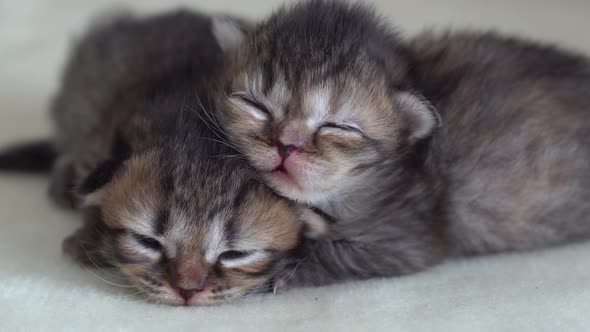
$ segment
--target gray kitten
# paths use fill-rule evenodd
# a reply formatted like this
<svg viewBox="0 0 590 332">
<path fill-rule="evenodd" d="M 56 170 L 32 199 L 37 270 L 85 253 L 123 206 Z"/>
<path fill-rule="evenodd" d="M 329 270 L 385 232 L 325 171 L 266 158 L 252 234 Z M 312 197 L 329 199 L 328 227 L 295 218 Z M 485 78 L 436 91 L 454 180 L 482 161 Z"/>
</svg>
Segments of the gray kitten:
<svg viewBox="0 0 590 332">
<path fill-rule="evenodd" d="M 303 257 L 287 285 L 320 285 L 339 281 L 406 274 L 423 270 L 450 256 L 532 249 L 588 238 L 590 234 L 590 114 L 590 63 L 584 57 L 530 42 L 488 34 L 423 34 L 409 41 L 403 40 L 365 7 L 336 1 L 308 1 L 280 10 L 259 25 L 236 54 L 226 75 L 226 96 L 220 99 L 220 121 L 232 140 L 248 158 L 269 186 L 285 197 L 311 205 L 333 221 L 326 236 L 303 243 Z"/>
</svg>

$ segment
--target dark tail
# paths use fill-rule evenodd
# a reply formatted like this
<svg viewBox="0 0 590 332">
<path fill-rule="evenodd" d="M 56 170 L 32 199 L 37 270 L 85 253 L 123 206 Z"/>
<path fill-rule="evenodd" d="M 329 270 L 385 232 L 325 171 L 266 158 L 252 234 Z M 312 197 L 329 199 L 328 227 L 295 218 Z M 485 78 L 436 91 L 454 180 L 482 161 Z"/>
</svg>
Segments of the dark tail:
<svg viewBox="0 0 590 332">
<path fill-rule="evenodd" d="M 57 157 L 57 153 L 52 143 L 48 140 L 42 140 L 38 141 L 34 141 L 14 146 L 10 148 L 0 151 L 0 170 L 37 173 L 49 172 L 52 168 L 54 162 Z"/>
</svg>

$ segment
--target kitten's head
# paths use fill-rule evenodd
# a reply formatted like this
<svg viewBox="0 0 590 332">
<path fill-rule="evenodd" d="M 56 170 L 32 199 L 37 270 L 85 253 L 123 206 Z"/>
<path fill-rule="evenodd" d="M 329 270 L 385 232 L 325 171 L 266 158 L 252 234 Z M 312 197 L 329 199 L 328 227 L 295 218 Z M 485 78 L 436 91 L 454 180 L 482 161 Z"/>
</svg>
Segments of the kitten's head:
<svg viewBox="0 0 590 332">
<path fill-rule="evenodd" d="M 409 62 L 395 34 L 387 29 L 371 11 L 361 6 L 329 1 L 309 1 L 281 10 L 259 25 L 257 29 L 246 38 L 242 46 L 236 53 L 227 75 L 226 95 L 221 108 L 220 120 L 232 139 L 262 175 L 267 183 L 280 193 L 291 198 L 312 203 L 349 190 L 364 182 L 374 166 L 403 153 L 403 149 L 429 136 L 438 124 L 438 115 L 422 97 L 408 88 Z"/>
<path fill-rule="evenodd" d="M 81 260 L 87 260 L 91 263 L 111 265 L 118 269 L 135 288 L 155 302 L 179 305 L 206 305 L 226 302 L 254 292 L 268 290 L 273 277 L 285 268 L 300 238 L 302 226 L 299 213 L 294 205 L 276 195 L 236 163 L 194 158 L 195 152 L 177 143 L 135 154 L 128 159 L 109 161 L 98 167 L 80 187 L 85 196 L 87 217 L 86 225 L 72 239 L 65 241 L 66 250 Z"/>
</svg>

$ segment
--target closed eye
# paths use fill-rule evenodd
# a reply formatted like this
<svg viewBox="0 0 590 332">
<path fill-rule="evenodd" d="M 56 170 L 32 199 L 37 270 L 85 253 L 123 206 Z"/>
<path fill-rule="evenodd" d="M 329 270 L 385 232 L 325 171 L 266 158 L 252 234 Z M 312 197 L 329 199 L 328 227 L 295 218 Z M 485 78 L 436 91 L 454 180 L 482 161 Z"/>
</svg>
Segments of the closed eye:
<svg viewBox="0 0 590 332">
<path fill-rule="evenodd" d="M 231 93 L 231 97 L 235 99 L 239 103 L 243 105 L 245 110 L 249 113 L 255 117 L 259 119 L 267 119 L 271 117 L 271 113 L 266 107 L 265 105 L 255 99 L 254 97 L 247 93 L 241 92 Z"/>
<path fill-rule="evenodd" d="M 355 134 L 359 135 L 363 137 L 366 137 L 365 133 L 358 127 L 353 125 L 345 124 L 343 124 L 328 122 L 323 124 L 319 128 L 320 130 L 325 129 L 325 131 L 328 131 L 337 130 Z"/>
<path fill-rule="evenodd" d="M 244 251 L 230 250 L 226 251 L 219 255 L 219 261 L 223 266 L 231 268 L 249 264 L 259 261 L 267 257 L 267 254 L 262 250 Z"/>
<path fill-rule="evenodd" d="M 158 240 L 139 234 L 133 234 L 134 239 L 140 244 L 145 247 L 156 251 L 162 251 L 163 248 L 161 244 Z"/>
<path fill-rule="evenodd" d="M 221 260 L 230 260 L 234 259 L 243 258 L 251 254 L 251 252 L 249 251 L 245 251 L 229 250 L 231 251 L 226 251 L 222 253 L 219 257 Z"/>
</svg>

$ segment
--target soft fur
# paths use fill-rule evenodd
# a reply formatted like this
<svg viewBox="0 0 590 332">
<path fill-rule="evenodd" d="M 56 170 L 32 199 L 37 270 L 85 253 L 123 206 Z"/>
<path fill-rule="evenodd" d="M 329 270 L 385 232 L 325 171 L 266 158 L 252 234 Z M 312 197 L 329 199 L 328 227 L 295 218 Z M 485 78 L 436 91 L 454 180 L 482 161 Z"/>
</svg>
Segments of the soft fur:
<svg viewBox="0 0 590 332">
<path fill-rule="evenodd" d="M 590 234 L 590 183 L 587 175 L 590 171 L 590 118 L 587 114 L 590 101 L 590 65 L 586 58 L 553 48 L 490 34 L 424 34 L 408 42 L 401 39 L 366 7 L 342 2 L 313 0 L 280 10 L 259 25 L 235 54 L 232 67 L 227 70 L 227 96 L 221 101 L 220 120 L 232 139 L 273 189 L 289 198 L 312 205 L 335 219 L 326 237 L 304 243 L 306 256 L 289 282 L 293 285 L 319 285 L 338 281 L 405 274 L 422 270 L 449 256 L 537 248 L 587 238 Z"/>
<path fill-rule="evenodd" d="M 224 24 L 234 28 L 241 25 L 225 17 L 220 20 L 182 11 L 144 19 L 127 16 L 104 19 L 78 42 L 66 67 L 62 85 L 51 110 L 57 128 L 53 146 L 35 144 L 8 151 L 0 160 L 11 160 L 0 165 L 10 169 L 26 167 L 16 161 L 36 159 L 43 164 L 51 162 L 55 156 L 46 152 L 57 151 L 50 194 L 61 204 L 81 206 L 85 221 L 83 227 L 64 241 L 63 250 L 81 263 L 96 267 L 113 266 L 124 276 L 128 284 L 149 300 L 176 305 L 205 305 L 225 302 L 255 292 L 272 290 L 272 279 L 284 269 L 299 241 L 302 229 L 298 207 L 275 194 L 258 180 L 227 140 L 212 116 L 210 83 L 223 67 L 223 49 L 231 48 L 218 32 Z"/>
</svg>

